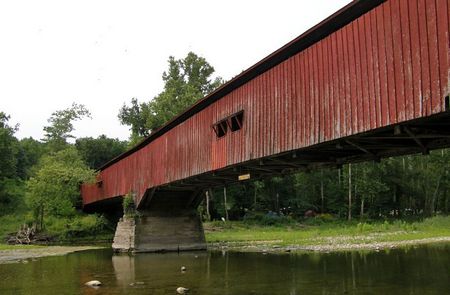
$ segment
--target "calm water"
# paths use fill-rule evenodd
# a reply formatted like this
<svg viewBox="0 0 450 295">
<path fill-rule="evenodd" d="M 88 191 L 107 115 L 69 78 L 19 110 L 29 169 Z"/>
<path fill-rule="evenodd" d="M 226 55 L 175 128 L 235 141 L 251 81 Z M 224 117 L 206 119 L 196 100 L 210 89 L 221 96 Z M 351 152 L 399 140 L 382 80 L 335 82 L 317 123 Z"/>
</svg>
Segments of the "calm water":
<svg viewBox="0 0 450 295">
<path fill-rule="evenodd" d="M 28 263 L 0 264 L 0 294 L 176 294 L 175 287 L 182 286 L 192 289 L 190 294 L 290 294 L 396 294 L 450 294 L 450 245 L 438 245 L 433 246 L 373 253 L 305 254 L 251 254 L 212 252 L 173 254 L 140 254 L 136 256 L 114 255 L 108 250 L 99 250 L 76 253 L 65 256 L 42 258 Z M 100 280 L 104 285 L 97 290 L 83 285 L 92 279 Z M 187 272 L 180 273 L 180 266 L 187 266 Z"/>
</svg>

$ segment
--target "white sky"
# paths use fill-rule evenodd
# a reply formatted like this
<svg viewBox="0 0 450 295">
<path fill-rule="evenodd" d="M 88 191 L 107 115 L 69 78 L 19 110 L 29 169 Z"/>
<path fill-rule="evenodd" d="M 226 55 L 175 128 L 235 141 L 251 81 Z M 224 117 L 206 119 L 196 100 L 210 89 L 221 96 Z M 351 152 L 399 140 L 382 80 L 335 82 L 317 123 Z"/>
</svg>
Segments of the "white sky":
<svg viewBox="0 0 450 295">
<path fill-rule="evenodd" d="M 20 138 L 30 136 L 40 140 L 43 136 L 42 129 L 52 112 L 69 107 L 74 102 L 84 104 L 91 111 L 93 118 L 76 123 L 74 135 L 78 137 L 91 136 L 95 137 L 101 134 L 126 140 L 129 135 L 128 127 L 120 125 L 117 114 L 124 102 L 128 103 L 133 97 L 147 101 L 151 99 L 163 89 L 161 74 L 167 67 L 167 59 L 171 55 L 182 59 L 190 50 L 202 56 L 216 69 L 216 74 L 228 80 L 246 69 L 345 5 L 350 0 L 308 0 L 246 1 L 242 0 L 214 1 L 191 0 L 187 1 L 93 1 L 0 0 L 0 110 L 12 116 L 11 123 L 20 123 L 20 128 L 16 135 Z"/>
</svg>

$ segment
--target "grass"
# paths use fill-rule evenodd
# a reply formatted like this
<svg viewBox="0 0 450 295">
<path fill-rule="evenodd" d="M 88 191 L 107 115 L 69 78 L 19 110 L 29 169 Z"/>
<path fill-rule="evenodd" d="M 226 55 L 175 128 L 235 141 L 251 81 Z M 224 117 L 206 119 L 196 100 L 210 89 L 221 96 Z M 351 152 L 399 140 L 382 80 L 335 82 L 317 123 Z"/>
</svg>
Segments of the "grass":
<svg viewBox="0 0 450 295">
<path fill-rule="evenodd" d="M 26 219 L 26 215 L 22 213 L 19 213 L 15 214 L 0 216 L 0 243 L 4 242 L 6 235 L 12 233 L 17 232 L 24 223 Z"/>
<path fill-rule="evenodd" d="M 325 222 L 319 225 L 312 225 L 296 223 L 287 225 L 263 226 L 241 222 L 233 222 L 221 223 L 217 222 L 205 223 L 206 237 L 208 243 L 216 243 L 220 242 L 231 243 L 278 245 L 282 246 L 299 245 L 317 245 L 340 244 L 344 243 L 351 244 L 364 244 L 378 242 L 388 242 L 405 241 L 429 238 L 446 237 L 450 237 L 450 216 L 438 216 L 420 221 L 410 223 L 399 220 L 391 222 L 385 221 L 348 222 L 340 221 L 333 221 Z"/>
<path fill-rule="evenodd" d="M 45 247 L 46 246 L 34 245 L 16 245 L 0 244 L 0 251 L 3 250 L 10 250 L 27 249 L 36 249 Z"/>
<path fill-rule="evenodd" d="M 44 234 L 54 237 L 52 244 L 60 244 L 67 245 L 71 244 L 82 245 L 102 244 L 111 242 L 114 234 L 114 227 L 110 225 L 106 219 L 98 215 L 92 214 L 78 214 L 72 217 L 47 217 L 45 220 L 45 230 Z M 19 230 L 23 224 L 31 224 L 33 219 L 30 214 L 22 213 L 0 216 L 0 246 L 4 248 L 7 247 L 6 242 L 6 236 Z M 13 249 L 18 249 L 17 247 L 13 246 Z"/>
</svg>

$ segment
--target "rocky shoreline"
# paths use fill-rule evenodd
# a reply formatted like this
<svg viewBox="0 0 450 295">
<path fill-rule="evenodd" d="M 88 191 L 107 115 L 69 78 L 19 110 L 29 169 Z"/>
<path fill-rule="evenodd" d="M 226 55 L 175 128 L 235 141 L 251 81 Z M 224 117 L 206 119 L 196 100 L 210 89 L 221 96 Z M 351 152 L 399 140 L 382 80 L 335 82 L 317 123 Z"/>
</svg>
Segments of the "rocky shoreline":
<svg viewBox="0 0 450 295">
<path fill-rule="evenodd" d="M 270 253 L 310 252 L 325 253 L 349 251 L 379 251 L 404 247 L 438 243 L 450 243 L 450 237 L 439 237 L 409 240 L 395 241 L 372 241 L 360 242 L 350 241 L 341 237 L 334 240 L 330 240 L 324 243 L 323 240 L 319 243 L 313 243 L 306 245 L 280 245 L 282 240 L 258 241 L 234 242 L 220 242 L 208 244 L 208 249 L 214 251 L 250 252 L 267 254 Z M 7 263 L 27 263 L 41 257 L 64 255 L 75 252 L 89 250 L 100 249 L 103 247 L 91 246 L 43 246 L 35 248 L 23 248 L 0 250 L 0 264 Z"/>
<path fill-rule="evenodd" d="M 442 243 L 450 243 L 450 237 L 435 237 L 433 238 L 428 238 L 411 240 L 395 241 L 388 241 L 378 242 L 374 241 L 363 243 L 339 242 L 339 240 L 336 242 L 331 241 L 326 244 L 296 245 L 277 245 L 277 241 L 260 241 L 238 242 L 228 242 L 212 243 L 208 244 L 208 249 L 213 250 L 240 252 L 272 253 L 295 252 L 315 252 L 324 253 L 348 251 L 359 251 L 364 250 L 371 251 L 375 251 L 427 244 Z"/>
</svg>

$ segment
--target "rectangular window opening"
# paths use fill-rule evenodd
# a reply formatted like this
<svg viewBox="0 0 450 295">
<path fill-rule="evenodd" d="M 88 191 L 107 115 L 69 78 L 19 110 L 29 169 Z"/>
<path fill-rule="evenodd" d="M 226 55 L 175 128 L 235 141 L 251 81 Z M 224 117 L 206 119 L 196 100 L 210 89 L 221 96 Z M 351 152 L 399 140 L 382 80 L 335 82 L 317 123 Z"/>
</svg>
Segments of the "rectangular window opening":
<svg viewBox="0 0 450 295">
<path fill-rule="evenodd" d="M 243 126 L 243 117 L 244 111 L 242 110 L 239 112 L 229 116 L 214 124 L 212 127 L 218 139 L 219 138 L 224 137 L 227 133 L 229 128 L 232 132 L 234 132 L 240 130 Z"/>
<path fill-rule="evenodd" d="M 448 94 L 445 98 L 445 111 L 450 111 L 450 97 Z"/>
<path fill-rule="evenodd" d="M 233 132 L 241 129 L 242 128 L 243 116 L 243 112 L 241 112 L 237 114 L 232 116 L 230 119 L 230 128 Z"/>
<path fill-rule="evenodd" d="M 228 129 L 227 122 L 225 121 L 221 121 L 213 126 L 213 128 L 215 132 L 217 137 L 220 138 L 226 135 Z"/>
</svg>

